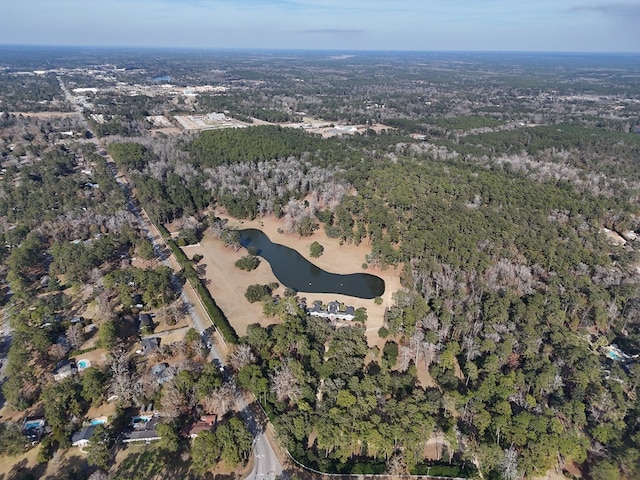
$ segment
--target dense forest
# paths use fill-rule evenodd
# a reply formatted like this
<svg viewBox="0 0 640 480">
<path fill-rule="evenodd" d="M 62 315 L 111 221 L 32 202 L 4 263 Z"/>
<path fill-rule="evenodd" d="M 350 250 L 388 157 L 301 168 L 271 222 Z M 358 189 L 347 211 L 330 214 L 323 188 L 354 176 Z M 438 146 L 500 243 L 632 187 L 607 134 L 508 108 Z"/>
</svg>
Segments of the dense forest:
<svg viewBox="0 0 640 480">
<path fill-rule="evenodd" d="M 195 154 L 189 168 L 164 160 L 168 172 L 193 168 L 208 190 L 210 202 L 221 202 L 234 216 L 250 218 L 270 213 L 291 217 L 291 223 L 313 216 L 331 236 L 347 243 L 370 244 L 369 264 L 381 268 L 402 263 L 404 291 L 396 293 L 396 304 L 387 313 L 385 364 L 365 363 L 366 343 L 356 328 L 333 332 L 311 320 L 288 318 L 286 327 L 252 332 L 246 340 L 260 360 L 244 384 L 272 403 L 273 419 L 291 452 L 317 468 L 337 471 L 384 470 L 389 459 L 400 454 L 409 471 L 419 469 L 424 442 L 434 431 L 442 431 L 451 444 L 451 458 L 484 471 L 500 471 L 508 458 L 525 474 L 540 474 L 557 463 L 592 461 L 598 467 L 597 448 L 614 451 L 619 467 L 633 477 L 638 453 L 635 394 L 640 372 L 638 363 L 625 367 L 605 362 L 599 349 L 614 341 L 636 350 L 640 344 L 635 250 L 613 245 L 601 231 L 606 226 L 622 231 L 636 227 L 632 206 L 619 197 L 593 194 L 561 180 L 533 179 L 525 172 L 453 159 L 436 159 L 429 149 L 413 148 L 411 142 L 389 143 L 384 134 L 363 139 L 322 140 L 271 127 L 268 144 L 261 142 L 267 126 L 242 130 L 203 133 L 185 147 Z M 266 389 L 267 381 L 286 370 L 299 387 L 293 398 Z M 311 179 L 322 174 L 336 176 L 340 172 L 341 195 L 328 198 Z M 139 164 L 146 149 L 130 146 L 129 165 L 141 173 L 138 182 L 154 169 L 152 163 Z M 268 156 L 281 157 L 270 167 L 282 173 L 291 164 L 308 176 L 301 185 L 287 186 L 293 177 L 271 173 Z M 415 367 L 419 364 L 427 369 L 439 387 L 425 390 L 416 384 Z M 411 408 L 424 418 L 412 435 L 402 413 Z M 342 371 L 321 350 L 325 347 L 341 351 Z M 173 211 L 187 211 L 193 203 L 173 195 Z M 555 131 L 550 137 L 540 133 L 540 141 L 560 149 Z M 258 211 L 257 206 L 264 202 L 285 206 Z M 581 149 L 567 136 L 567 148 Z M 159 185 L 170 185 L 171 173 Z M 347 345 L 340 345 L 341 336 L 348 335 Z"/>
<path fill-rule="evenodd" d="M 219 54 L 213 69 L 206 55 L 174 60 L 173 80 L 180 88 L 195 84 L 224 86 L 220 93 L 187 97 L 162 92 L 153 76 L 166 73 L 164 55 L 151 59 L 123 53 L 124 70 L 104 67 L 96 84 L 90 71 L 81 68 L 64 74 L 73 86 L 98 85 L 103 91 L 80 98 L 88 124 L 74 118 L 28 118 L 9 111 L 68 110 L 56 74 L 28 75 L 24 92 L 11 71 L 0 76 L 7 86 L 1 123 L 0 227 L 4 309 L 13 336 L 5 361 L 2 391 L 8 405 L 18 411 L 41 410 L 52 430 L 40 446 L 42 463 L 69 446 L 73 430 L 92 405 L 103 404 L 108 394 L 119 395 L 116 425 L 135 407 L 156 402 L 163 412 L 161 453 L 184 453 L 195 476 L 217 466 L 243 464 L 251 447 L 248 432 L 230 407 L 236 393 L 207 360 L 206 342 L 191 328 L 179 342 L 160 346 L 148 362 L 135 355 L 137 302 L 157 310 L 163 324 L 176 324 L 185 315 L 177 299 L 181 283 L 192 280 L 231 347 L 228 371 L 241 391 L 251 391 L 267 412 L 281 442 L 298 462 L 329 473 L 423 473 L 511 480 L 534 477 L 552 469 L 594 480 L 640 478 L 640 301 L 637 245 L 640 149 L 637 66 L 622 57 L 613 69 L 606 59 L 410 54 L 400 59 L 383 53 L 340 61 L 317 56 L 273 58 Z M 246 299 L 261 301 L 275 323 L 267 328 L 254 324 L 241 339 L 206 290 L 202 269 L 179 248 L 212 233 L 235 247 L 238 239 L 210 212 L 216 207 L 241 220 L 277 216 L 287 232 L 311 237 L 318 227 L 342 244 L 367 245 L 366 268 L 398 267 L 403 289 L 394 293 L 377 336 L 380 347 L 370 348 L 361 324 L 340 328 L 305 314 L 292 294 L 270 300 L 270 286 L 254 285 Z M 153 132 L 147 116 L 206 113 L 220 111 L 247 123 L 245 128 L 176 133 Z M 134 267 L 133 257 L 152 263 L 158 254 L 135 218 L 137 201 L 166 237 L 169 223 L 181 232 L 168 243 L 183 270 L 175 277 L 166 266 Z M 54 382 L 52 375 L 90 336 L 105 353 L 108 363 L 77 377 Z M 219 427 L 190 444 L 177 435 L 202 405 L 220 415 Z M 357 134 L 324 136 L 287 123 L 309 117 L 327 122 L 358 123 Z M 106 470 L 117 431 L 114 425 L 89 449 L 92 465 Z M 1 422 L 0 451 L 13 455 L 21 441 L 16 423 Z M 163 385 L 154 381 L 149 367 L 167 361 L 175 377 Z M 87 304 L 95 311 L 88 332 L 72 321 Z M 426 460 L 430 438 L 445 446 L 444 457 Z M 237 268 L 256 268 L 256 257 L 244 257 Z M 139 82 L 156 89 L 153 95 L 134 91 Z"/>
</svg>

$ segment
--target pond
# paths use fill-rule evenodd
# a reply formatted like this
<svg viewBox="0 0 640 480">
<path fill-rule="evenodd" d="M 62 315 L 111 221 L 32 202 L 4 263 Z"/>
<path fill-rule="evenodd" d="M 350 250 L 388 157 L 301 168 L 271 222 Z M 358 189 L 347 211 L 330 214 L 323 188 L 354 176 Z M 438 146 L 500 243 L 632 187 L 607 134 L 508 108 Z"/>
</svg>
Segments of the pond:
<svg viewBox="0 0 640 480">
<path fill-rule="evenodd" d="M 273 243 L 262 231 L 255 229 L 240 230 L 240 242 L 244 248 L 254 247 L 259 255 L 269 263 L 275 276 L 282 285 L 300 292 L 311 293 L 333 293 L 366 299 L 370 299 L 383 295 L 385 288 L 384 281 L 378 277 L 367 273 L 339 274 L 326 272 L 307 260 L 295 250 L 283 245 Z"/>
</svg>

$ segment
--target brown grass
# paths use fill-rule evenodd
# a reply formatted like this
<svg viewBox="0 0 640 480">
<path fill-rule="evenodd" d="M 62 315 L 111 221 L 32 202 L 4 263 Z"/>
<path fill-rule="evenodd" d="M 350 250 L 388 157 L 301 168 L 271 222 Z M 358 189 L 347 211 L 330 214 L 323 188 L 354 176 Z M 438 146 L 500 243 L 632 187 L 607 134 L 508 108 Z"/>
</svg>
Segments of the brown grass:
<svg viewBox="0 0 640 480">
<path fill-rule="evenodd" d="M 206 277 L 212 295 L 240 336 L 244 335 L 249 324 L 258 323 L 262 326 L 278 322 L 276 318 L 264 316 L 260 303 L 249 304 L 243 296 L 246 289 L 250 284 L 277 282 L 268 262 L 262 261 L 259 267 L 251 272 L 242 271 L 234 266 L 235 261 L 247 253 L 243 248 L 238 251 L 225 247 L 222 241 L 218 240 L 207 234 L 198 245 L 183 248 L 188 257 L 198 254 L 203 255 L 200 265 L 205 265 Z M 220 212 L 215 212 L 218 216 L 229 219 L 228 226 L 241 229 L 254 228 L 262 230 L 273 242 L 285 245 L 296 250 L 307 259 L 328 272 L 343 274 L 363 272 L 362 265 L 365 261 L 365 256 L 370 250 L 368 245 L 340 245 L 338 240 L 327 237 L 324 231 L 320 230 L 310 237 L 301 237 L 296 234 L 277 233 L 284 227 L 283 221 L 272 216 L 250 221 L 242 221 L 231 219 Z M 376 305 L 373 300 L 361 299 L 344 295 L 299 292 L 300 296 L 306 297 L 309 304 L 316 300 L 326 302 L 337 300 L 357 308 L 362 307 L 366 308 L 368 316 L 366 331 L 369 344 L 374 345 L 379 342 L 377 331 L 383 325 L 385 308 L 392 304 L 391 294 L 400 289 L 399 267 L 385 270 L 368 269 L 367 272 L 381 277 L 385 282 L 385 292 L 382 297 L 383 301 L 381 305 Z M 310 258 L 309 245 L 316 240 L 325 247 L 324 254 L 318 258 Z M 276 293 L 282 294 L 283 286 Z"/>
</svg>

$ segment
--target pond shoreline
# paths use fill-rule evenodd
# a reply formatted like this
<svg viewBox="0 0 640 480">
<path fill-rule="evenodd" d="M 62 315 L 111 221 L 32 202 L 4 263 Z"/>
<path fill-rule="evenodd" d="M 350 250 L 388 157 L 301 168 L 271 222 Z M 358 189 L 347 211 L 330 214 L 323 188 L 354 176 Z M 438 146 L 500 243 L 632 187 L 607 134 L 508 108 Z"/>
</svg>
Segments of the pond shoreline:
<svg viewBox="0 0 640 480">
<path fill-rule="evenodd" d="M 258 229 L 241 229 L 240 234 L 240 242 L 245 249 L 255 248 L 258 256 L 269 263 L 274 274 L 280 283 L 291 289 L 311 295 L 318 293 L 340 294 L 365 299 L 372 299 L 383 296 L 385 289 L 385 284 L 383 279 L 372 274 L 359 272 L 343 273 L 330 272 L 322 269 L 304 257 L 295 249 L 272 241 L 265 233 Z"/>
<path fill-rule="evenodd" d="M 330 238 L 322 230 L 316 231 L 312 237 L 301 237 L 296 234 L 281 233 L 285 222 L 272 216 L 251 220 L 239 220 L 231 218 L 223 210 L 216 210 L 214 214 L 229 221 L 228 226 L 239 230 L 253 228 L 263 231 L 273 242 L 293 248 L 305 258 L 324 270 L 341 274 L 361 272 L 373 274 L 385 281 L 385 291 L 382 297 L 383 303 L 378 305 L 372 300 L 336 294 L 308 293 L 300 293 L 300 297 L 306 297 L 309 304 L 318 299 L 324 303 L 336 300 L 347 305 L 366 308 L 368 319 L 365 325 L 369 346 L 382 345 L 377 333 L 378 329 L 383 325 L 385 308 L 392 306 L 392 294 L 401 288 L 399 275 L 402 267 L 390 268 L 386 270 L 372 269 L 365 270 L 361 268 L 370 249 L 365 243 L 358 246 L 352 245 L 340 245 L 339 240 Z M 208 288 L 239 335 L 245 335 L 247 324 L 258 323 L 264 326 L 280 322 L 276 317 L 268 317 L 263 314 L 261 304 L 249 304 L 244 297 L 247 286 L 258 283 L 263 284 L 278 282 L 268 262 L 263 261 L 257 269 L 251 272 L 242 271 L 234 266 L 235 261 L 247 254 L 244 249 L 235 250 L 224 246 L 222 241 L 214 238 L 208 231 L 198 245 L 183 249 L 190 258 L 197 254 L 203 255 L 200 265 L 205 265 L 205 279 L 209 282 Z M 311 259 L 308 246 L 315 241 L 321 243 L 325 250 L 321 257 Z M 276 293 L 283 294 L 284 287 L 280 287 Z"/>
</svg>

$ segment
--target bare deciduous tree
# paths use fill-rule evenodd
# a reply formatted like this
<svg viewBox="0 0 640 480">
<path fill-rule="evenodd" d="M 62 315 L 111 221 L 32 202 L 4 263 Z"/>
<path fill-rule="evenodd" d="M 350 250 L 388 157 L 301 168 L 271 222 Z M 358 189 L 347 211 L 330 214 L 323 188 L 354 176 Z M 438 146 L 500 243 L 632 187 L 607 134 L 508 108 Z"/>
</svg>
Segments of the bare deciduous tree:
<svg viewBox="0 0 640 480">
<path fill-rule="evenodd" d="M 518 471 L 518 465 L 517 460 L 518 454 L 516 450 L 512 447 L 504 451 L 504 459 L 502 463 L 503 477 L 506 480 L 518 480 L 522 477 Z"/>
<path fill-rule="evenodd" d="M 203 406 L 207 412 L 214 413 L 219 416 L 223 416 L 231 410 L 235 402 L 236 396 L 236 392 L 233 386 L 229 383 L 225 383 L 220 387 L 215 390 L 203 400 Z"/>
<path fill-rule="evenodd" d="M 387 473 L 390 475 L 399 476 L 403 476 L 409 474 L 408 469 L 405 461 L 401 453 L 397 452 L 390 457 L 387 462 Z"/>
<path fill-rule="evenodd" d="M 188 410 L 189 406 L 189 402 L 185 396 L 180 390 L 174 381 L 170 381 L 163 385 L 161 401 L 161 411 L 163 416 L 170 419 L 174 419 L 177 418 Z"/>
<path fill-rule="evenodd" d="M 115 347 L 110 367 L 111 373 L 111 389 L 114 395 L 116 395 L 121 403 L 126 405 L 133 399 L 134 381 L 132 374 L 129 356 L 126 353 L 122 347 Z"/>
<path fill-rule="evenodd" d="M 53 361 L 57 362 L 61 360 L 65 357 L 67 353 L 67 349 L 62 344 L 58 343 L 54 343 L 48 350 L 48 354 Z"/>
<path fill-rule="evenodd" d="M 283 363 L 277 367 L 270 376 L 271 391 L 274 393 L 279 401 L 294 401 L 301 395 L 301 390 L 297 379 L 288 363 Z"/>
<path fill-rule="evenodd" d="M 247 365 L 255 363 L 256 358 L 252 351 L 250 346 L 246 344 L 240 344 L 235 347 L 228 357 L 228 362 L 236 371 Z"/>
<path fill-rule="evenodd" d="M 84 341 L 84 334 L 83 330 L 81 326 L 77 324 L 73 324 L 66 330 L 65 334 L 71 348 L 76 349 L 80 348 Z"/>
</svg>

